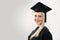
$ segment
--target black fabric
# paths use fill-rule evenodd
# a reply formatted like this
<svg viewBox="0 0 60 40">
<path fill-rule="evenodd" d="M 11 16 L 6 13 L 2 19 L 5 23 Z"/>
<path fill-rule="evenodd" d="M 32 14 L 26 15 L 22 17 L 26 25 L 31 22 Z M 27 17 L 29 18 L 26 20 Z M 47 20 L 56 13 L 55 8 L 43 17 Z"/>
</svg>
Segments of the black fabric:
<svg viewBox="0 0 60 40">
<path fill-rule="evenodd" d="M 49 30 L 47 29 L 49 28 L 44 27 L 40 33 L 38 37 L 33 37 L 31 40 L 53 40 L 52 37 L 52 36 Z M 28 40 L 30 40 L 31 35 L 33 34 L 33 32 L 28 36 Z M 35 29 L 35 31 L 36 31 L 36 30 Z"/>
<path fill-rule="evenodd" d="M 33 7 L 30 8 L 36 12 L 44 12 L 45 13 L 53 9 L 51 9 L 51 8 L 40 2 L 36 3 Z"/>
</svg>

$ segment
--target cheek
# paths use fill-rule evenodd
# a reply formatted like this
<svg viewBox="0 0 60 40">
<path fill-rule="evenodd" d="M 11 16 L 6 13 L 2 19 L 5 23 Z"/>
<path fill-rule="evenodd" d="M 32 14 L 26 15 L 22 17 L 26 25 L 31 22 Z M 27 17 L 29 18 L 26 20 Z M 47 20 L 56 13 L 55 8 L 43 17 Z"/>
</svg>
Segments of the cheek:
<svg viewBox="0 0 60 40">
<path fill-rule="evenodd" d="M 36 18 L 34 18 L 34 21 L 36 21 Z"/>
<path fill-rule="evenodd" d="M 38 19 L 41 21 L 44 19 L 42 17 Z"/>
</svg>

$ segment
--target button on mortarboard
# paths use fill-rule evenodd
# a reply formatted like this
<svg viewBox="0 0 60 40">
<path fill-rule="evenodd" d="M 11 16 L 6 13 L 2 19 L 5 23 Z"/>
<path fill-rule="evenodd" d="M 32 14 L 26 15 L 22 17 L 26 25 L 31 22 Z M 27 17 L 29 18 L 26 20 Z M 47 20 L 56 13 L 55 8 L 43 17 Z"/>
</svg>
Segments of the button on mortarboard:
<svg viewBox="0 0 60 40">
<path fill-rule="evenodd" d="M 40 2 L 39 2 L 32 7 L 30 8 L 36 12 L 44 12 L 45 14 L 45 23 L 46 21 L 46 13 L 51 10 L 53 10 L 51 8 L 47 6 Z"/>
</svg>

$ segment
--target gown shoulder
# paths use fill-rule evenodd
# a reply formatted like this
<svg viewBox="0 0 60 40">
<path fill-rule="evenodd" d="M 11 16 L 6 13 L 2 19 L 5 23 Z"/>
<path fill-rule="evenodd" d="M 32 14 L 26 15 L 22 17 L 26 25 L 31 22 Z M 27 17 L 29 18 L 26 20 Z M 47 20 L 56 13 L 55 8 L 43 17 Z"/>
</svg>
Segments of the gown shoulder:
<svg viewBox="0 0 60 40">
<path fill-rule="evenodd" d="M 46 27 L 44 27 L 40 33 L 39 36 L 40 40 L 52 40 L 52 35 L 48 28 Z"/>
</svg>

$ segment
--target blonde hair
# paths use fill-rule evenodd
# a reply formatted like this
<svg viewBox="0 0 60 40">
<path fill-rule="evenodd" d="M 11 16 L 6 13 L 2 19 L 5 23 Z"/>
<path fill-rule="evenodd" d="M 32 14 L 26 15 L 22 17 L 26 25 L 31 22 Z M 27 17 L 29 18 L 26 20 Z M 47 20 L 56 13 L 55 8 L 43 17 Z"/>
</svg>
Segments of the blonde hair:
<svg viewBox="0 0 60 40">
<path fill-rule="evenodd" d="M 30 40 L 34 37 L 38 37 L 41 31 L 44 27 L 44 23 L 45 15 L 42 11 L 43 15 L 43 21 L 41 25 L 39 25 L 39 27 L 35 33 L 30 37 Z"/>
</svg>

